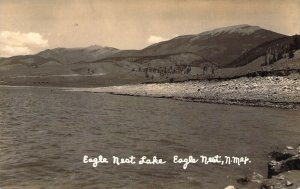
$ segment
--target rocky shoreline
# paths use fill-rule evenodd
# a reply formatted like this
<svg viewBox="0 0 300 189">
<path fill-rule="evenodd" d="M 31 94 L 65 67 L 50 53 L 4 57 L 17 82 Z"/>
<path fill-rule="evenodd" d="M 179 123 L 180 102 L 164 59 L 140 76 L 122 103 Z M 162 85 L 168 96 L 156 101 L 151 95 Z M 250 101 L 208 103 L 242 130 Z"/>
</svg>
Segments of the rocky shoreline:
<svg viewBox="0 0 300 189">
<path fill-rule="evenodd" d="M 212 103 L 236 105 L 258 106 L 282 108 L 297 109 L 300 107 L 300 74 L 294 74 L 287 76 L 249 77 L 220 81 L 191 81 L 179 83 L 161 83 L 145 84 L 129 85 L 105 87 L 93 88 L 86 89 L 88 88 L 73 89 L 77 91 L 85 91 L 99 93 L 108 93 L 118 95 L 141 96 L 161 98 L 170 98 L 180 100 L 207 103 Z"/>
<path fill-rule="evenodd" d="M 251 174 L 244 177 L 236 178 L 236 184 L 225 187 L 225 189 L 234 189 L 238 188 L 243 189 L 273 189 L 300 189 L 300 147 L 298 144 L 298 147 L 286 146 L 286 148 L 278 150 L 278 149 L 271 152 L 268 155 L 271 160 L 268 163 L 268 178 L 264 178 L 260 173 L 254 172 Z"/>
</svg>

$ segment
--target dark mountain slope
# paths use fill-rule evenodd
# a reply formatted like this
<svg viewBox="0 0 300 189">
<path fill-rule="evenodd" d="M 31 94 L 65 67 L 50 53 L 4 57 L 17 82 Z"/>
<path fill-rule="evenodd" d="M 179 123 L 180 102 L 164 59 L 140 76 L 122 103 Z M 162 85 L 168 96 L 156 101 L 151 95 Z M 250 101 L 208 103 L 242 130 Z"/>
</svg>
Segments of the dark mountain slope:
<svg viewBox="0 0 300 189">
<path fill-rule="evenodd" d="M 201 33 L 196 35 L 192 35 L 180 36 L 170 40 L 161 42 L 150 46 L 138 51 L 122 51 L 111 56 L 114 57 L 134 57 L 155 56 L 173 54 L 186 52 L 194 53 L 198 55 L 203 57 L 208 60 L 216 63 L 221 67 L 225 66 L 230 63 L 244 53 L 253 48 L 265 42 L 284 37 L 284 35 L 267 30 L 261 28 L 257 26 L 243 25 L 237 25 L 235 26 L 225 27 Z"/>
</svg>

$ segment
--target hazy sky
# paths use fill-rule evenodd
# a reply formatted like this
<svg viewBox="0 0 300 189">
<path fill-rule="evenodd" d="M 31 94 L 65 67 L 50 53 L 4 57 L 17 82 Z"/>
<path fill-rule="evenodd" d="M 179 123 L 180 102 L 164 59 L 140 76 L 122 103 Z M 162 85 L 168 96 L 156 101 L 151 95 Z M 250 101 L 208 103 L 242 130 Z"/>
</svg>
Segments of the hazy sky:
<svg viewBox="0 0 300 189">
<path fill-rule="evenodd" d="M 152 43 L 171 38 L 179 35 L 194 34 L 219 27 L 240 24 L 246 24 L 255 25 L 284 34 L 291 35 L 296 33 L 300 33 L 300 0 L 259 0 L 255 1 L 237 0 L 63 0 L 0 0 L 0 56 L 10 56 L 18 54 L 30 54 L 47 48 L 64 47 L 76 47 L 87 46 L 97 44 L 103 46 L 110 46 L 121 49 L 141 49 Z"/>
</svg>

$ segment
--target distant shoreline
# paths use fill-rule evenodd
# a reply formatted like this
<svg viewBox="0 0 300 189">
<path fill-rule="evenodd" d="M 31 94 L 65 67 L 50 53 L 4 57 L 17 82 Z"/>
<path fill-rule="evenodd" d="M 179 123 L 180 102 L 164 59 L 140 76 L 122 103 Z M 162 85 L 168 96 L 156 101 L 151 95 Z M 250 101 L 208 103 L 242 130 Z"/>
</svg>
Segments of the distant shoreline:
<svg viewBox="0 0 300 189">
<path fill-rule="evenodd" d="M 116 95 L 137 96 L 161 98 L 167 98 L 186 101 L 208 103 L 253 106 L 267 107 L 291 109 L 298 109 L 300 106 L 300 75 L 298 74 L 288 76 L 273 76 L 265 77 L 243 78 L 221 81 L 193 81 L 178 83 L 159 83 L 145 84 L 129 85 L 105 87 L 91 88 L 90 89 L 84 88 L 72 89 L 72 91 L 82 91 L 98 93 L 107 93 Z"/>
</svg>

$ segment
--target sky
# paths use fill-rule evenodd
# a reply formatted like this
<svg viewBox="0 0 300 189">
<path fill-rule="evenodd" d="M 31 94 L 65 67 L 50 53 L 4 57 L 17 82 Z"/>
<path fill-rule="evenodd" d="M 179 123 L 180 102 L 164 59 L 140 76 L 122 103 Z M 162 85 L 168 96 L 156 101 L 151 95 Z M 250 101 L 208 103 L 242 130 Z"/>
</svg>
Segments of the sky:
<svg viewBox="0 0 300 189">
<path fill-rule="evenodd" d="M 23 54 L 32 54 L 48 48 L 64 47 L 68 48 L 75 47 L 84 47 L 92 45 L 97 45 L 114 47 L 120 49 L 141 49 L 151 44 L 176 37 L 182 35 L 195 34 L 220 27 L 242 24 L 256 25 L 269 30 L 288 35 L 292 35 L 300 32 L 300 0 L 253 0 L 249 1 L 245 0 L 63 0 L 0 0 L 0 57 L 5 57 Z"/>
</svg>

